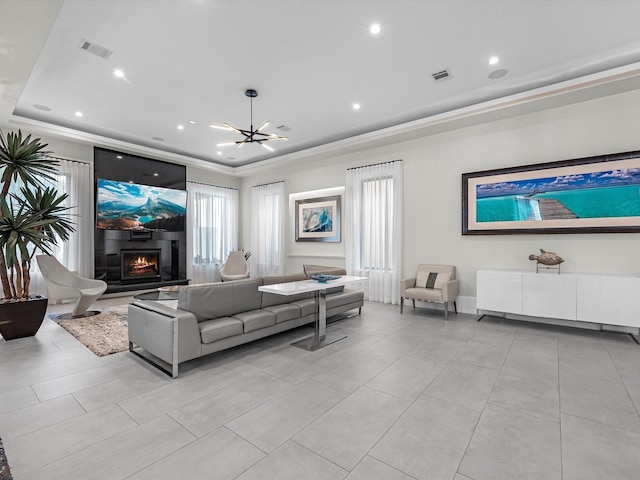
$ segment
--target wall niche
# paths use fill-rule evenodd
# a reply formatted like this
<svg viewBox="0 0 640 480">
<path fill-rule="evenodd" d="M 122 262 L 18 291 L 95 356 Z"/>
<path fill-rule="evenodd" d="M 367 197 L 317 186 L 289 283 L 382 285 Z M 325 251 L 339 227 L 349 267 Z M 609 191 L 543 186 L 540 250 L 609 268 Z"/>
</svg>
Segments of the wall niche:
<svg viewBox="0 0 640 480">
<path fill-rule="evenodd" d="M 151 289 L 163 286 L 187 284 L 186 273 L 186 166 L 105 149 L 94 146 L 94 204 L 96 209 L 95 242 L 95 277 L 106 281 L 108 285 L 106 293 Z"/>
</svg>

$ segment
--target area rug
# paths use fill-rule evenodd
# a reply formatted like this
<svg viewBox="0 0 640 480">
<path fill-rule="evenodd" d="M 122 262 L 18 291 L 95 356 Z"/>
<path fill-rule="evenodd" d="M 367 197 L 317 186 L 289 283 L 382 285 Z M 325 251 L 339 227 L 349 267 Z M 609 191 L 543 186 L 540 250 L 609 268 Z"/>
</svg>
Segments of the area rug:
<svg viewBox="0 0 640 480">
<path fill-rule="evenodd" d="M 5 453 L 3 445 L 0 438 L 0 480 L 12 480 L 12 477 Z"/>
<path fill-rule="evenodd" d="M 128 304 L 115 306 L 104 310 L 99 314 L 89 317 L 70 319 L 61 319 L 51 316 L 49 317 L 70 333 L 90 350 L 98 356 L 103 356 L 128 350 L 128 325 L 127 320 Z"/>
</svg>

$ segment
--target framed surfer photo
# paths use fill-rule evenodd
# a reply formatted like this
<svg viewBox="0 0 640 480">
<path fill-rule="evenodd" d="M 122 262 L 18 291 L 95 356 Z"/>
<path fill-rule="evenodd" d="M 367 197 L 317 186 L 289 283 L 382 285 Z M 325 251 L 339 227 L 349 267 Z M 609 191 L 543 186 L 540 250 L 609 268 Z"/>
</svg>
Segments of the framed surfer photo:
<svg viewBox="0 0 640 480">
<path fill-rule="evenodd" d="M 619 233 L 640 232 L 640 151 L 631 152 L 468 173 L 462 174 L 462 235 L 560 233 Z"/>
<path fill-rule="evenodd" d="M 295 205 L 295 226 L 296 236 L 295 240 L 298 242 L 341 242 L 340 194 L 333 196 L 296 200 Z"/>
</svg>

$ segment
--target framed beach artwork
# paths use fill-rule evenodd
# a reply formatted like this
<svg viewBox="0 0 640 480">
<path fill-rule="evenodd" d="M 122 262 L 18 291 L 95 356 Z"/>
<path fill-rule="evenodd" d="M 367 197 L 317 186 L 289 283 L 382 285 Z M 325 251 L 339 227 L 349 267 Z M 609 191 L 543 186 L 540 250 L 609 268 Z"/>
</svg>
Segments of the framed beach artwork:
<svg viewBox="0 0 640 480">
<path fill-rule="evenodd" d="M 295 226 L 296 236 L 295 240 L 299 242 L 309 241 L 320 242 L 341 242 L 340 215 L 340 210 L 341 206 L 340 195 L 326 197 L 302 199 L 295 201 Z"/>
<path fill-rule="evenodd" d="M 462 235 L 560 233 L 619 233 L 640 232 L 640 151 L 632 152 L 469 173 L 462 174 Z"/>
</svg>

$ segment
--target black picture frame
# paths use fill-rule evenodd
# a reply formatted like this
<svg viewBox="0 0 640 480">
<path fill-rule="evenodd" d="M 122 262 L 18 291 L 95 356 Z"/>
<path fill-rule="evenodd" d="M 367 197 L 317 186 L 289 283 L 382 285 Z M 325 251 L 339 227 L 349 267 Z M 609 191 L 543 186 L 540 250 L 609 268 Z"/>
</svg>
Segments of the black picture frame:
<svg viewBox="0 0 640 480">
<path fill-rule="evenodd" d="M 462 174 L 462 235 L 545 234 L 590 233 L 640 233 L 640 151 L 629 152 L 474 172 Z"/>
</svg>

